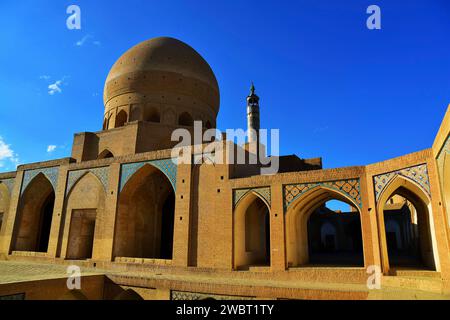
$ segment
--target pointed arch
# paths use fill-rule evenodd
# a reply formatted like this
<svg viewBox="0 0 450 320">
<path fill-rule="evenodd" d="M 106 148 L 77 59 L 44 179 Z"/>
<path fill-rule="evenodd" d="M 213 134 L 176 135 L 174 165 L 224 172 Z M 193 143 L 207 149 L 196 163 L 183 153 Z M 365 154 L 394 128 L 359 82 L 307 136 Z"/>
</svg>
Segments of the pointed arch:
<svg viewBox="0 0 450 320">
<path fill-rule="evenodd" d="M 331 200 L 338 200 L 347 204 L 353 208 L 353 212 L 357 213 L 357 227 L 362 231 L 360 212 L 358 204 L 351 198 L 343 193 L 331 188 L 320 185 L 309 190 L 302 194 L 291 204 L 286 212 L 285 219 L 286 249 L 287 267 L 296 267 L 310 263 L 309 250 L 309 244 L 308 223 L 309 219 L 313 213 L 327 202 Z M 360 252 L 362 260 L 363 253 Z M 363 263 L 358 261 L 357 264 Z"/>
<path fill-rule="evenodd" d="M 55 198 L 55 191 L 51 182 L 43 173 L 38 173 L 30 182 L 23 192 L 20 199 L 17 219 L 14 232 L 13 251 L 24 251 L 47 252 L 54 206 Z"/>
<path fill-rule="evenodd" d="M 116 116 L 115 123 L 115 128 L 122 127 L 124 126 L 127 121 L 128 123 L 128 115 L 126 111 L 125 110 L 121 110 Z"/>
<path fill-rule="evenodd" d="M 420 251 L 420 256 L 422 267 L 433 270 L 440 271 L 439 257 L 437 249 L 437 244 L 430 196 L 423 189 L 423 188 L 414 181 L 402 175 L 396 175 L 386 186 L 380 195 L 377 205 L 378 223 L 379 234 L 383 272 L 388 273 L 392 264 L 389 258 L 386 232 L 385 211 L 385 206 L 389 199 L 395 195 L 399 195 L 404 198 L 412 204 L 416 210 Z M 418 264 L 416 267 L 421 268 Z"/>
<path fill-rule="evenodd" d="M 114 155 L 110 150 L 106 149 L 104 150 L 98 155 L 97 159 L 103 159 L 110 158 L 114 158 Z"/>
<path fill-rule="evenodd" d="M 252 266 L 270 266 L 271 262 L 270 245 L 270 207 L 262 196 L 256 192 L 252 191 L 243 196 L 235 208 L 233 214 L 233 265 L 234 269 L 246 269 Z"/>
<path fill-rule="evenodd" d="M 135 258 L 164 259 L 168 260 L 172 259 L 175 203 L 175 194 L 174 189 L 170 181 L 162 171 L 149 163 L 146 163 L 131 176 L 122 189 L 119 196 L 118 207 L 114 240 L 114 258 Z"/>
<path fill-rule="evenodd" d="M 97 217 L 103 214 L 105 205 L 106 193 L 103 185 L 96 175 L 88 171 L 83 174 L 76 182 L 66 197 L 64 214 L 62 220 L 64 224 L 61 233 L 63 234 L 62 247 L 65 251 L 61 255 L 67 259 L 80 260 L 92 258 L 95 254 L 96 249 L 95 240 L 101 233 L 100 226 L 96 223 Z"/>
<path fill-rule="evenodd" d="M 161 116 L 159 110 L 153 107 L 147 111 L 147 112 L 146 116 L 145 121 L 150 122 L 156 123 L 160 123 L 161 121 Z"/>
<path fill-rule="evenodd" d="M 193 126 L 194 121 L 192 116 L 191 114 L 187 112 L 182 112 L 184 113 L 180 114 L 178 121 L 178 124 L 182 126 Z"/>
</svg>

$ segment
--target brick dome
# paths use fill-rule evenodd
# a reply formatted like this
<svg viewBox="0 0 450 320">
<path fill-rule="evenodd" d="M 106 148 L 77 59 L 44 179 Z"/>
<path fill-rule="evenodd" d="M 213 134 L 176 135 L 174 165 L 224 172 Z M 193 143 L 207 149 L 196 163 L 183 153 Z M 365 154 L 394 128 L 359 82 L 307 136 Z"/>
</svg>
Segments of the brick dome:
<svg viewBox="0 0 450 320">
<path fill-rule="evenodd" d="M 179 117 L 183 113 L 189 113 L 193 120 L 199 120 L 208 121 L 211 126 L 215 126 L 217 114 L 219 110 L 220 96 L 217 80 L 211 68 L 201 55 L 184 42 L 168 37 L 160 37 L 145 41 L 131 48 L 120 57 L 113 66 L 108 75 L 105 85 L 104 93 L 105 115 L 111 113 L 125 105 L 141 105 L 143 112 L 143 118 L 138 120 L 145 120 L 145 114 L 151 113 L 148 109 L 157 106 L 162 114 L 168 108 Z"/>
</svg>

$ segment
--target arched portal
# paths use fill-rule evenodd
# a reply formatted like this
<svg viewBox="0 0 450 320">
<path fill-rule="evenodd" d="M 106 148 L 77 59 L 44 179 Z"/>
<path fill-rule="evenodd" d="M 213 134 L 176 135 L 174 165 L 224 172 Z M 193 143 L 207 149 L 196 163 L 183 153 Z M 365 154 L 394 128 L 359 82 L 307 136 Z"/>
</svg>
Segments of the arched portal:
<svg viewBox="0 0 450 320">
<path fill-rule="evenodd" d="M 24 251 L 47 252 L 54 206 L 55 197 L 55 193 L 52 185 L 45 175 L 40 173 L 33 179 L 25 190 L 20 200 L 18 214 L 18 218 L 15 230 L 15 238 L 13 247 L 13 251 Z"/>
<path fill-rule="evenodd" d="M 5 184 L 0 182 L 0 235 L 2 231 L 2 226 L 4 223 L 5 218 L 7 213 L 9 209 L 10 195 L 9 190 Z"/>
<path fill-rule="evenodd" d="M 388 185 L 380 196 L 378 204 L 379 224 L 380 236 L 382 251 L 383 264 L 385 272 L 391 268 L 405 267 L 418 269 L 437 270 L 439 267 L 435 236 L 431 211 L 431 201 L 424 191 L 415 183 L 406 178 L 397 175 Z"/>
<path fill-rule="evenodd" d="M 95 234 L 99 235 L 99 231 L 101 226 L 97 224 L 97 217 L 102 216 L 105 204 L 105 191 L 103 186 L 99 179 L 93 174 L 89 172 L 80 178 L 70 192 L 66 201 L 64 219 L 65 227 L 64 225 L 65 234 L 64 239 L 68 239 L 67 245 L 65 245 L 66 251 L 65 258 L 68 259 L 80 260 L 92 258 L 95 247 Z"/>
<path fill-rule="evenodd" d="M 348 266 L 364 266 L 364 260 L 360 211 L 353 201 L 346 196 L 334 190 L 319 186 L 308 191 L 297 199 L 288 209 L 285 219 L 287 263 L 288 267 L 296 267 L 309 264 L 317 265 Z M 349 210 L 345 212 L 327 207 L 327 203 L 333 200 L 346 204 Z"/>
<path fill-rule="evenodd" d="M 247 269 L 252 266 L 270 266 L 270 210 L 265 201 L 253 192 L 250 192 L 242 198 L 237 205 L 234 211 L 234 269 Z"/>
<path fill-rule="evenodd" d="M 114 257 L 120 257 L 164 259 L 172 259 L 174 227 L 175 196 L 173 188 L 169 180 L 161 171 L 150 165 L 147 164 L 137 171 L 128 181 L 119 195 L 119 199 L 116 228 L 114 242 Z"/>
</svg>

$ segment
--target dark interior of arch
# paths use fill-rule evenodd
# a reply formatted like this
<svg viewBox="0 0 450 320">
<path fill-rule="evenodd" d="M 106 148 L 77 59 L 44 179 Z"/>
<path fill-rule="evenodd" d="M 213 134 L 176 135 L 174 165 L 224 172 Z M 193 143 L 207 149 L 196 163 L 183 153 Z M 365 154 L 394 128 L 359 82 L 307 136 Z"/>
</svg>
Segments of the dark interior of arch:
<svg viewBox="0 0 450 320">
<path fill-rule="evenodd" d="M 15 229 L 15 240 L 13 250 L 22 251 L 47 252 L 49 242 L 53 212 L 55 200 L 55 193 L 51 184 L 43 174 L 39 174 L 31 182 L 20 199 L 19 219 Z"/>
<path fill-rule="evenodd" d="M 345 211 L 330 209 L 325 203 L 314 211 L 310 216 L 307 223 L 309 263 L 315 265 L 348 266 L 364 266 L 361 224 L 360 214 L 357 209 L 351 206 L 352 210 L 349 209 Z M 342 204 L 345 203 L 338 201 Z"/>
<path fill-rule="evenodd" d="M 428 269 L 435 270 L 428 209 L 419 197 L 401 186 L 387 202 L 384 208 L 384 218 L 386 237 L 386 242 L 388 253 L 389 263 L 391 267 Z"/>
<path fill-rule="evenodd" d="M 114 243 L 114 255 L 117 257 L 126 257 L 156 259 L 172 259 L 174 230 L 174 225 L 175 197 L 172 185 L 164 174 L 150 165 L 146 165 L 133 175 L 121 192 L 119 198 L 119 205 Z"/>
</svg>

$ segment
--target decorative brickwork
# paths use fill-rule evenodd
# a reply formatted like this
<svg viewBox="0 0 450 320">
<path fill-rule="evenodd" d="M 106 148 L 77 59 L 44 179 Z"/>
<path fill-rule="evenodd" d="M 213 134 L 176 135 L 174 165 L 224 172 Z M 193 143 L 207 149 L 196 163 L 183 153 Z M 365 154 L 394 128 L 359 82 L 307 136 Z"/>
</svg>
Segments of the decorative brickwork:
<svg viewBox="0 0 450 320">
<path fill-rule="evenodd" d="M 270 187 L 263 187 L 259 188 L 253 188 L 243 189 L 233 190 L 233 197 L 234 201 L 233 202 L 235 208 L 238 203 L 246 194 L 250 192 L 254 192 L 258 194 L 264 199 L 265 199 L 268 205 L 270 206 L 271 204 L 271 191 Z"/>
<path fill-rule="evenodd" d="M 383 191 L 389 183 L 391 181 L 398 175 L 405 177 L 415 182 L 431 197 L 430 186 L 427 165 L 423 164 L 413 167 L 411 167 L 400 170 L 379 175 L 373 177 L 376 199 L 378 202 L 379 198 Z"/>
<path fill-rule="evenodd" d="M 95 168 L 82 170 L 70 171 L 68 175 L 68 178 L 66 190 L 66 195 L 68 194 L 79 179 L 89 172 L 93 173 L 100 181 L 104 187 L 106 192 L 108 185 L 109 167 L 101 167 L 99 168 Z"/>
<path fill-rule="evenodd" d="M 121 166 L 120 191 L 121 191 L 130 178 L 135 173 L 146 164 L 152 165 L 164 173 L 169 180 L 173 187 L 174 191 L 176 191 L 176 186 L 177 170 L 176 159 L 164 159 L 160 160 L 154 160 L 142 162 L 134 163 L 128 163 Z"/>
<path fill-rule="evenodd" d="M 51 167 L 49 168 L 42 168 L 31 170 L 29 170 L 25 171 L 21 188 L 21 195 L 22 195 L 24 191 L 32 180 L 39 174 L 41 173 L 45 175 L 52 185 L 55 191 L 57 187 L 59 168 L 60 167 Z"/>
<path fill-rule="evenodd" d="M 308 191 L 316 187 L 321 186 L 334 190 L 350 198 L 361 208 L 362 204 L 360 190 L 360 179 L 351 179 L 347 180 L 331 181 L 326 182 L 312 183 L 297 184 L 289 185 L 284 186 L 284 207 L 286 211 L 290 205 L 303 194 Z"/>
</svg>

